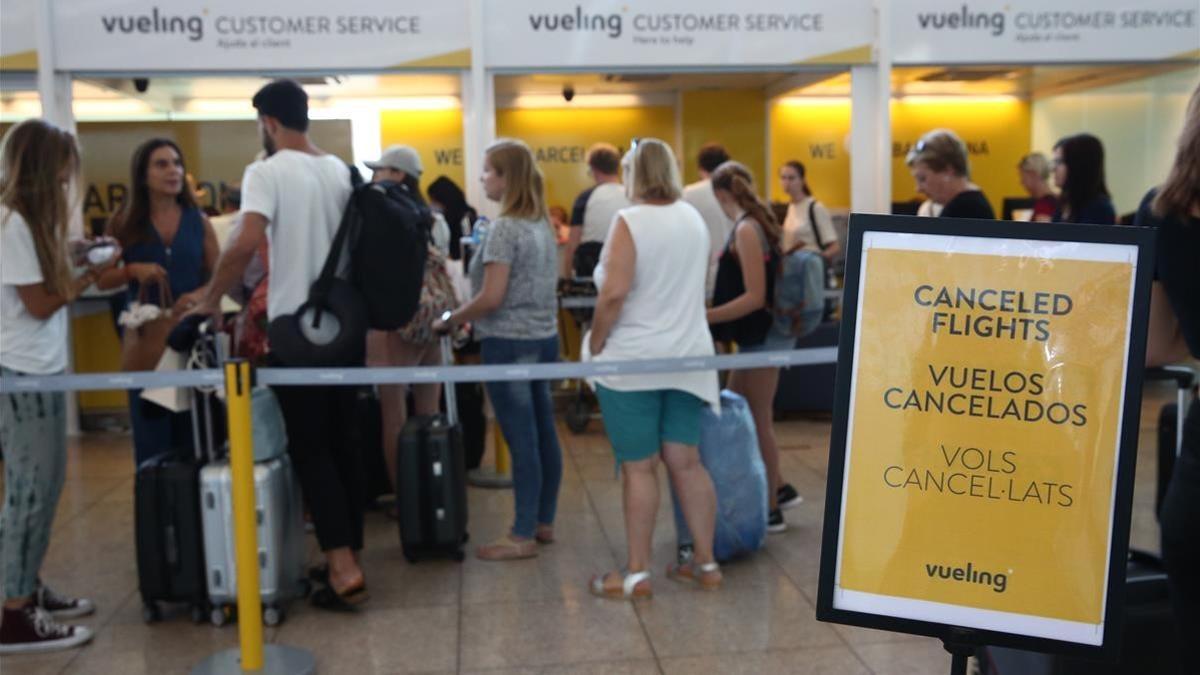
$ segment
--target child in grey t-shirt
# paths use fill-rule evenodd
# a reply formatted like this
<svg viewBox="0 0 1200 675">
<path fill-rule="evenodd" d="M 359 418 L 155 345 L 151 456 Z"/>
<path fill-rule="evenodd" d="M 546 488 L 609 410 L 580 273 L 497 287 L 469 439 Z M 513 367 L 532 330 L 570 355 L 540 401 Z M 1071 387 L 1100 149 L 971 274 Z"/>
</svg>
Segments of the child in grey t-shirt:
<svg viewBox="0 0 1200 675">
<path fill-rule="evenodd" d="M 503 301 L 498 309 L 474 321 L 475 338 L 541 339 L 557 335 L 557 243 L 554 231 L 546 219 L 534 220 L 500 217 L 490 225 L 479 250 L 474 257 L 483 263 L 470 265 L 471 292 L 477 296 L 483 288 L 484 267 L 491 262 L 509 264 L 509 278 Z"/>
</svg>

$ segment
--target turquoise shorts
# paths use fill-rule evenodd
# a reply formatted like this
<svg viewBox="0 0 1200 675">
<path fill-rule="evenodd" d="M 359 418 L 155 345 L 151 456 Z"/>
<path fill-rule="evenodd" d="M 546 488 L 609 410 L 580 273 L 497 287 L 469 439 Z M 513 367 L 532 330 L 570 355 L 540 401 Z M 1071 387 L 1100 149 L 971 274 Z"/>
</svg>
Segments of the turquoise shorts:
<svg viewBox="0 0 1200 675">
<path fill-rule="evenodd" d="M 618 463 L 643 460 L 659 453 L 663 441 L 697 446 L 700 440 L 702 413 L 706 403 L 691 393 L 670 389 L 643 391 L 617 391 L 597 384 L 596 391 L 608 435 Z"/>
</svg>

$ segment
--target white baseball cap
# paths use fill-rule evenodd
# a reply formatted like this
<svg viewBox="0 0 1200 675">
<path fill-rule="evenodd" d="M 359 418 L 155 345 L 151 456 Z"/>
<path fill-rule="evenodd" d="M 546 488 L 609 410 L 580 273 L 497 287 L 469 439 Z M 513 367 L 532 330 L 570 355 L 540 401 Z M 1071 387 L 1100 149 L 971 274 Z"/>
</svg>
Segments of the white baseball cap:
<svg viewBox="0 0 1200 675">
<path fill-rule="evenodd" d="M 404 145 L 393 145 L 385 150 L 379 160 L 372 162 L 365 162 L 366 166 L 372 170 L 384 168 L 389 168 L 402 171 L 415 177 L 419 178 L 423 172 L 423 166 L 419 155 L 414 148 Z"/>
</svg>

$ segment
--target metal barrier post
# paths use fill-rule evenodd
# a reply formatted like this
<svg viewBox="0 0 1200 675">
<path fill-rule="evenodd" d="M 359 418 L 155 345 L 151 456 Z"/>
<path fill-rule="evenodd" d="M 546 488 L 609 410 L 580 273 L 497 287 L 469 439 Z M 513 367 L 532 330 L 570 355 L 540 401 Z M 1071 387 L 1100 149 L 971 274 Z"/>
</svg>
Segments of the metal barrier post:
<svg viewBox="0 0 1200 675">
<path fill-rule="evenodd" d="M 264 645 L 260 583 L 255 494 L 251 402 L 253 383 L 250 364 L 242 359 L 227 361 L 224 368 L 229 441 L 235 549 L 240 650 L 232 649 L 211 656 L 192 670 L 192 675 L 206 675 L 220 673 L 249 673 L 305 675 L 315 672 L 315 660 L 311 654 L 299 649 L 278 645 Z"/>
</svg>

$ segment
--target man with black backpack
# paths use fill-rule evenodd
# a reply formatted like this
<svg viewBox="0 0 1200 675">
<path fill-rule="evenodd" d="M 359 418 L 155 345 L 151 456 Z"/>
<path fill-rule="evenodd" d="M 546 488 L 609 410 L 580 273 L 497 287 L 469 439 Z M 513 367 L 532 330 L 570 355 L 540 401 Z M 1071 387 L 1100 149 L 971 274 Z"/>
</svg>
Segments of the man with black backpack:
<svg viewBox="0 0 1200 675">
<path fill-rule="evenodd" d="M 270 275 L 267 300 L 273 350 L 267 359 L 271 366 L 362 365 L 364 340 L 347 332 L 346 356 L 335 363 L 290 362 L 279 357 L 283 346 L 276 344 L 276 321 L 312 311 L 310 289 L 323 273 L 352 190 L 351 169 L 340 159 L 317 148 L 308 137 L 308 97 L 298 82 L 278 79 L 261 88 L 253 98 L 267 158 L 248 167 L 242 182 L 242 229 L 221 256 L 202 304 L 193 313 L 218 314 L 218 299 L 237 283 L 265 236 L 269 241 Z M 312 594 L 313 605 L 330 609 L 349 609 L 366 600 L 365 578 L 356 555 L 362 549 L 367 480 L 359 447 L 348 435 L 354 424 L 355 390 L 347 387 L 325 386 L 274 387 L 285 421 L 292 459 L 328 566 L 313 573 L 324 584 Z M 322 330 L 337 334 L 346 322 L 327 314 Z M 322 345 L 322 337 L 295 321 L 303 339 Z"/>
</svg>

